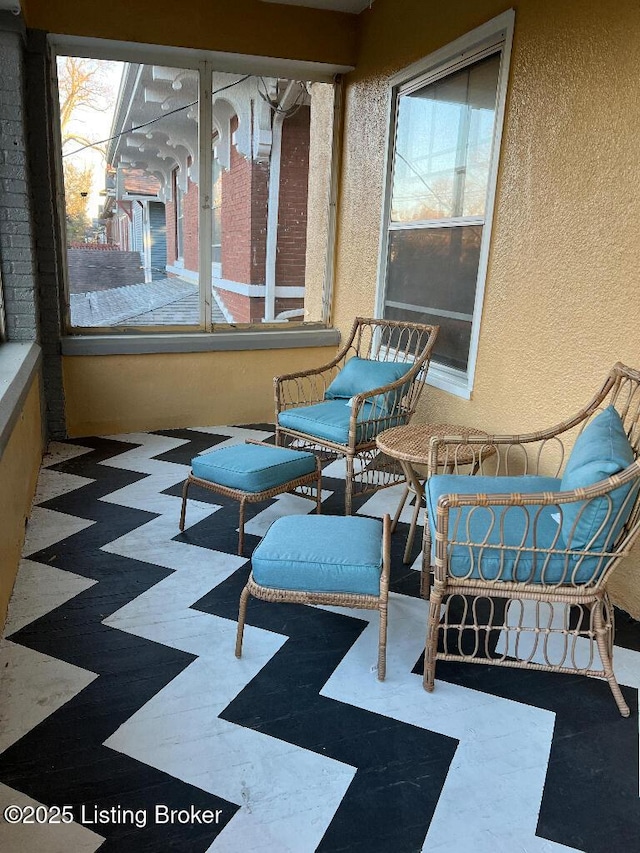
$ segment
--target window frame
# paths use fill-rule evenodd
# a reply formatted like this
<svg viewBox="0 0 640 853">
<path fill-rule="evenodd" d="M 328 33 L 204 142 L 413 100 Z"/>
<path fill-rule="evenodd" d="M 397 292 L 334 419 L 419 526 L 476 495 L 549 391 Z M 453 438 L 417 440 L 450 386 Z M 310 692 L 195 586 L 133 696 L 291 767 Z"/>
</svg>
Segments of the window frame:
<svg viewBox="0 0 640 853">
<path fill-rule="evenodd" d="M 482 223 L 482 234 L 467 368 L 465 372 L 431 361 L 426 381 L 431 385 L 465 399 L 471 399 L 474 382 L 491 238 L 508 83 L 515 17 L 515 12 L 512 8 L 392 76 L 389 81 L 384 200 L 382 211 L 376 306 L 376 317 L 384 317 L 388 267 L 389 236 L 392 231 L 416 228 L 445 227 L 449 225 L 469 225 Z M 391 208 L 398 108 L 400 97 L 445 77 L 482 59 L 497 53 L 501 54 L 496 96 L 496 107 L 485 211 L 484 217 L 458 217 L 454 224 L 451 219 L 439 224 L 434 220 L 416 221 L 400 226 L 391 222 Z"/>
<path fill-rule="evenodd" d="M 336 127 L 340 125 L 342 75 L 353 70 L 353 66 L 339 65 L 155 45 L 133 43 L 102 39 L 50 34 L 48 39 L 51 62 L 52 120 L 55 154 L 57 208 L 61 226 L 59 242 L 62 276 L 60 288 L 62 351 L 69 354 L 112 353 L 136 351 L 163 352 L 271 348 L 267 341 L 273 335 L 273 347 L 321 345 L 323 329 L 333 341 L 335 335 L 330 326 L 331 296 L 333 287 L 336 203 L 340 150 Z M 201 316 L 197 326 L 86 327 L 72 326 L 70 322 L 69 280 L 65 247 L 64 194 L 56 62 L 58 56 L 66 56 L 172 66 L 197 71 L 199 75 L 199 172 L 202 186 L 211 186 L 213 156 L 211 142 L 211 78 L 213 72 L 274 76 L 334 84 L 334 111 L 330 184 L 327 201 L 328 214 L 327 255 L 324 271 L 321 320 L 296 323 L 263 323 L 213 325 L 211 321 L 211 244 L 212 222 L 211 190 L 206 194 L 200 204 L 199 235 L 201 272 L 200 289 Z M 137 336 L 146 342 L 132 346 L 131 339 Z M 190 339 L 196 334 L 199 340 L 195 348 Z M 171 333 L 171 341 L 167 343 L 167 333 Z M 303 343 L 308 337 L 313 343 Z"/>
</svg>

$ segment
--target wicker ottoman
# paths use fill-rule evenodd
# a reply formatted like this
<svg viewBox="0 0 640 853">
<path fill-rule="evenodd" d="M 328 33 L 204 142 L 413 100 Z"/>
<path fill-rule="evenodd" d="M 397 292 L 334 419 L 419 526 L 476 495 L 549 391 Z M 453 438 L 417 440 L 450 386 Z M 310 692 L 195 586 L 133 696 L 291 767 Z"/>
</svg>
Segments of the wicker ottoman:
<svg viewBox="0 0 640 853">
<path fill-rule="evenodd" d="M 380 617 L 377 673 L 380 680 L 384 680 L 386 671 L 387 610 L 390 562 L 390 518 L 387 514 L 383 521 L 357 516 L 291 516 L 280 518 L 271 525 L 253 553 L 251 574 L 241 594 L 235 654 L 241 658 L 244 626 L 249 595 L 266 601 L 331 605 L 379 610 Z"/>
<path fill-rule="evenodd" d="M 194 484 L 239 501 L 240 505 L 238 555 L 243 554 L 245 503 L 258 502 L 295 489 L 300 486 L 315 486 L 316 511 L 320 513 L 321 499 L 321 469 L 319 460 L 314 454 L 255 442 L 249 442 L 215 450 L 192 459 L 192 469 L 184 484 L 181 515 L 179 527 L 183 532 L 185 524 L 187 495 L 190 484 Z"/>
</svg>

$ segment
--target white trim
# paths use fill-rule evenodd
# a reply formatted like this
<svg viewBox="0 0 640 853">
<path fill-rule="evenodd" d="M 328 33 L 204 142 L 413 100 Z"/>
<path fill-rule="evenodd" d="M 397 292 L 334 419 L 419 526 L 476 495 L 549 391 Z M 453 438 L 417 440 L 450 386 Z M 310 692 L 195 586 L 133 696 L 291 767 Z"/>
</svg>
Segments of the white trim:
<svg viewBox="0 0 640 853">
<path fill-rule="evenodd" d="M 386 300 L 386 306 L 395 308 L 404 309 L 415 313 L 426 314 L 464 321 L 467 322 L 472 322 L 473 318 L 472 314 L 451 311 L 443 309 L 439 309 L 426 306 L 419 306 L 403 302 Z"/>
<path fill-rule="evenodd" d="M 400 221 L 391 221 L 388 226 L 391 231 L 418 229 L 452 228 L 457 227 L 473 225 L 478 225 L 483 226 L 485 222 L 485 216 L 462 216 L 460 217 L 450 217 L 442 219 L 414 220 L 404 222 Z"/>
<path fill-rule="evenodd" d="M 265 296 L 265 285 L 259 284 L 248 284 L 214 277 L 212 281 L 213 288 L 254 298 Z M 174 274 L 185 280 L 195 284 L 199 283 L 199 272 L 184 268 L 180 263 L 175 264 L 166 266 L 167 272 Z M 296 299 L 305 298 L 305 287 L 278 285 L 275 289 L 275 297 Z"/>
<path fill-rule="evenodd" d="M 276 76 L 309 81 L 332 82 L 337 74 L 345 74 L 354 70 L 354 66 L 310 61 L 302 61 L 263 56 L 186 48 L 57 34 L 50 34 L 47 39 L 58 53 L 90 58 L 132 62 L 132 56 L 138 57 L 135 61 L 147 64 L 174 65 L 181 68 L 198 70 L 199 63 L 206 61 L 214 65 L 216 71 L 242 74 Z"/>
<path fill-rule="evenodd" d="M 266 293 L 266 289 L 265 285 L 243 283 L 230 280 L 214 278 L 213 283 L 214 288 L 252 297 L 264 297 Z M 275 289 L 275 296 L 281 298 L 304 298 L 305 294 L 305 287 L 300 287 L 279 285 Z"/>
<path fill-rule="evenodd" d="M 166 271 L 177 276 L 186 281 L 198 285 L 199 283 L 199 276 L 198 272 L 186 269 L 181 265 L 176 263 L 175 265 L 166 265 Z"/>
<path fill-rule="evenodd" d="M 467 400 L 471 400 L 471 386 L 466 376 L 461 372 L 440 364 L 434 364 L 433 361 L 430 365 L 427 377 L 427 382 L 432 386 L 448 392 L 454 395 Z"/>
<path fill-rule="evenodd" d="M 483 227 L 480 250 L 467 370 L 465 374 L 432 362 L 428 375 L 429 384 L 469 400 L 474 382 L 494 210 L 500 149 L 501 145 L 515 16 L 512 8 L 493 19 L 392 76 L 389 81 L 388 102 L 388 116 L 385 163 L 385 191 L 381 222 L 381 233 L 375 313 L 379 318 L 384 316 L 388 258 L 389 236 L 391 231 L 421 228 L 452 227 L 477 224 Z M 393 223 L 390 219 L 391 197 L 393 180 L 394 147 L 399 96 L 498 51 L 501 55 L 496 97 L 493 140 L 484 217 L 460 217 L 443 222 L 433 220 L 411 223 Z"/>
</svg>

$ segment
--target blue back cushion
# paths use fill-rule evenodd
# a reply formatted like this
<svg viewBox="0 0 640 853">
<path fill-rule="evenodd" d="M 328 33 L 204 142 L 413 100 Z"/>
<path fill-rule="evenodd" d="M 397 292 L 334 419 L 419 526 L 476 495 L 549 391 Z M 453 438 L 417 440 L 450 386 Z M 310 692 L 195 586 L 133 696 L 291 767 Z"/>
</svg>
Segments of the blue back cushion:
<svg viewBox="0 0 640 853">
<path fill-rule="evenodd" d="M 401 378 L 411 369 L 412 365 L 398 362 L 382 362 L 374 360 L 363 359 L 354 355 L 345 365 L 330 384 L 325 393 L 325 399 L 350 398 L 354 396 L 389 384 Z M 398 397 L 410 390 L 403 386 L 392 393 L 378 396 L 373 402 L 385 414 L 391 411 L 395 405 Z"/>
<path fill-rule="evenodd" d="M 589 486 L 620 472 L 633 463 L 635 456 L 627 438 L 620 417 L 614 406 L 610 406 L 592 420 L 577 439 L 566 466 L 561 483 L 561 491 L 567 491 Z M 582 549 L 588 546 L 592 550 L 600 550 L 611 547 L 629 516 L 633 502 L 629 500 L 622 515 L 614 525 L 610 524 L 616 517 L 630 491 L 636 484 L 632 483 L 620 487 L 598 498 L 562 505 L 562 535 L 567 547 L 571 549 Z M 606 520 L 603 530 L 598 531 Z"/>
</svg>

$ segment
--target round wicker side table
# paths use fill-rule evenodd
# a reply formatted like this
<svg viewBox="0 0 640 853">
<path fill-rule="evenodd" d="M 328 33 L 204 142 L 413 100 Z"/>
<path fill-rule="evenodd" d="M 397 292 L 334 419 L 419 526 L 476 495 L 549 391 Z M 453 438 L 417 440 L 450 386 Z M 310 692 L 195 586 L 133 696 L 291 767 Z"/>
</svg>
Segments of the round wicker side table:
<svg viewBox="0 0 640 853">
<path fill-rule="evenodd" d="M 420 509 L 424 496 L 424 481 L 421 481 L 413 465 L 427 466 L 430 441 L 433 436 L 482 436 L 487 434 L 483 431 L 446 423 L 430 423 L 394 427 L 379 434 L 376 440 L 377 448 L 388 456 L 399 461 L 407 480 L 404 492 L 392 522 L 391 532 L 395 530 L 410 491 L 416 495 L 412 519 L 404 554 L 404 564 L 409 562 Z M 474 454 L 473 447 L 457 447 L 455 462 L 456 466 L 477 463 L 477 454 Z M 444 473 L 450 473 L 453 467 L 448 464 L 441 450 L 437 461 L 442 464 Z M 483 450 L 483 458 L 495 452 L 494 448 L 488 447 Z"/>
</svg>

